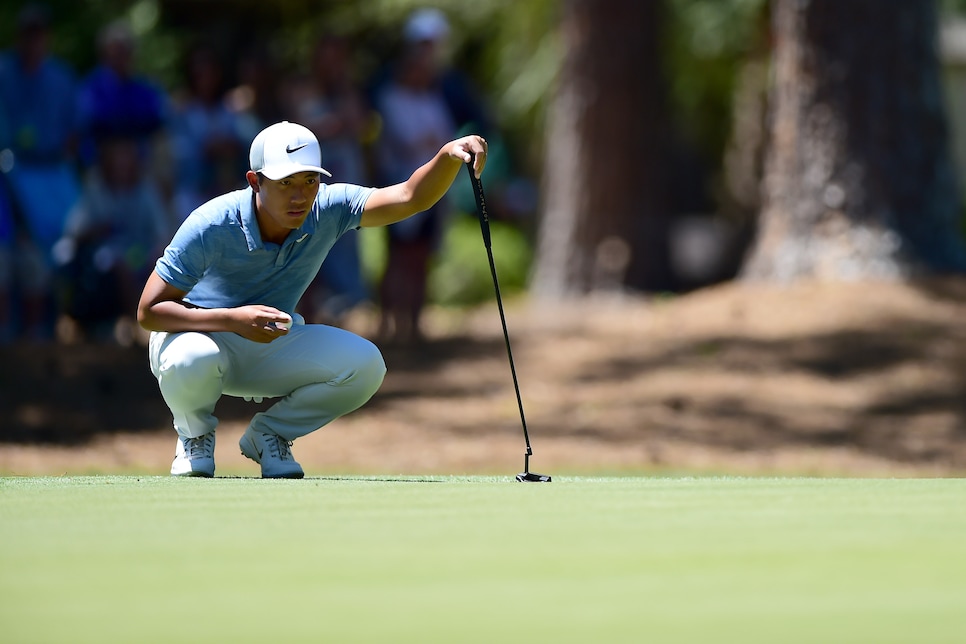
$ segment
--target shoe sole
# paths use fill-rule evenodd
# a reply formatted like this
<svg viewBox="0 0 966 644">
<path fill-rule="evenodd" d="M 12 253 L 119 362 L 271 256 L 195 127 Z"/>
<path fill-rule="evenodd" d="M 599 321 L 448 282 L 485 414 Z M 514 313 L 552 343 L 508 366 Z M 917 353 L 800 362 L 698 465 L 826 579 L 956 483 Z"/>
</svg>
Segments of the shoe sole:
<svg viewBox="0 0 966 644">
<path fill-rule="evenodd" d="M 188 477 L 209 478 L 213 478 L 213 473 L 211 473 L 200 471 L 191 471 L 177 474 L 173 473 L 172 472 L 171 476 L 176 477 L 181 477 L 183 478 Z"/>
<path fill-rule="evenodd" d="M 264 479 L 304 479 L 304 472 L 294 472 L 290 474 L 282 475 L 267 476 L 263 474 L 262 477 Z"/>
</svg>

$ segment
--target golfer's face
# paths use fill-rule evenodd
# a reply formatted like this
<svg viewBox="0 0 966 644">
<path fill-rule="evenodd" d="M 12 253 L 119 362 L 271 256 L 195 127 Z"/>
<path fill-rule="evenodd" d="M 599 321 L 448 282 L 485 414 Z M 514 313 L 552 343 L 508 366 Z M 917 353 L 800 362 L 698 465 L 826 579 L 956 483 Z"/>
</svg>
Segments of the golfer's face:
<svg viewBox="0 0 966 644">
<path fill-rule="evenodd" d="M 319 190 L 320 180 L 319 174 L 314 172 L 303 172 L 277 180 L 264 179 L 259 190 L 262 209 L 274 225 L 282 229 L 292 230 L 300 227 L 311 209 Z"/>
</svg>

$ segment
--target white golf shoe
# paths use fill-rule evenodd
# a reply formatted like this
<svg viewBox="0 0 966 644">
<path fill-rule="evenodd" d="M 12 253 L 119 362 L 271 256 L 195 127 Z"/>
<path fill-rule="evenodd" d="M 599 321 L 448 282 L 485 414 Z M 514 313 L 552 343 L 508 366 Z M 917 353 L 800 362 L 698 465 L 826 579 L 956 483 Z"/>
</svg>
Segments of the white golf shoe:
<svg viewBox="0 0 966 644">
<path fill-rule="evenodd" d="M 240 439 L 239 444 L 242 455 L 260 464 L 261 468 L 262 478 L 285 478 L 300 479 L 304 477 L 304 473 L 299 463 L 295 461 L 290 449 L 292 443 L 277 435 L 258 432 L 249 427 Z"/>
<path fill-rule="evenodd" d="M 171 466 L 171 476 L 213 477 L 215 469 L 214 453 L 215 445 L 215 433 L 213 431 L 199 437 L 191 438 L 179 436 L 176 445 L 176 454 Z"/>
</svg>

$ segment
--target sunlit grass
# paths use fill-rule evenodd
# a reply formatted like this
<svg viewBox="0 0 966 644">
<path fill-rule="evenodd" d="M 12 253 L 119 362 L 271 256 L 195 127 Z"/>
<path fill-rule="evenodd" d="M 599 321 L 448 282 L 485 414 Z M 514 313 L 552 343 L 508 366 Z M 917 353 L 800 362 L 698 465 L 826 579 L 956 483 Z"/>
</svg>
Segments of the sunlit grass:
<svg viewBox="0 0 966 644">
<path fill-rule="evenodd" d="M 491 642 L 525 639 L 537 642 L 642 641 L 667 642 L 957 642 L 966 630 L 966 481 L 950 479 L 923 480 L 756 478 L 560 478 L 549 484 L 520 484 L 507 477 L 425 477 L 339 477 L 286 481 L 243 479 L 186 480 L 161 477 L 5 478 L 0 481 L 0 628 L 10 642 L 294 641 Z"/>
</svg>

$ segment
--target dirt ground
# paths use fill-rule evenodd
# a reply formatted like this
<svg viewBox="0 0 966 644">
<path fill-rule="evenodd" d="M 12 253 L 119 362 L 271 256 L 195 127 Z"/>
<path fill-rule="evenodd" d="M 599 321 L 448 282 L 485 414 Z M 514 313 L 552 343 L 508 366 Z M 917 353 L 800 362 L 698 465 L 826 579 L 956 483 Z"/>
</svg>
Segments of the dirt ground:
<svg viewBox="0 0 966 644">
<path fill-rule="evenodd" d="M 632 472 L 675 472 L 873 476 L 963 476 L 966 466 L 966 279 L 949 279 L 914 284 L 804 284 L 786 290 L 729 284 L 671 298 L 612 297 L 552 305 L 528 299 L 507 303 L 507 319 L 534 453 L 530 469 L 558 475 Z M 383 347 L 389 370 L 384 386 L 366 407 L 295 443 L 294 452 L 309 474 L 515 473 L 523 469 L 524 441 L 497 310 L 488 306 L 468 312 L 430 311 L 428 343 L 417 348 Z M 165 475 L 175 446 L 169 416 L 148 369 L 144 349 L 99 345 L 9 346 L 0 350 L 0 473 L 17 475 L 126 472 Z M 236 442 L 250 415 L 265 405 L 222 399 L 216 456 L 221 474 L 254 475 L 258 467 L 239 455 Z M 362 313 L 349 327 L 367 336 L 373 328 L 372 317 Z"/>
</svg>

